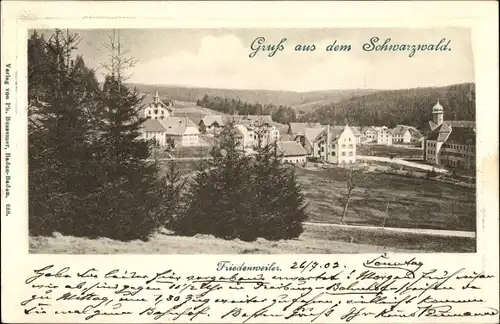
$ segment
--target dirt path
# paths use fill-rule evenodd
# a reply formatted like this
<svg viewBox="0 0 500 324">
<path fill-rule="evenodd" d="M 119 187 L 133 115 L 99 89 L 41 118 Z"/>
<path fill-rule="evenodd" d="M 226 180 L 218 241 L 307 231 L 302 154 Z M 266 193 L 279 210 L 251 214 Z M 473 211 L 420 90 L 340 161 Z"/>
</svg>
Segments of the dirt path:
<svg viewBox="0 0 500 324">
<path fill-rule="evenodd" d="M 390 163 L 408 166 L 425 170 L 429 171 L 434 170 L 435 172 L 442 173 L 448 173 L 448 171 L 444 169 L 438 168 L 434 166 L 430 165 L 407 161 L 399 158 L 394 158 L 394 159 L 382 157 L 372 156 L 367 156 L 359 155 L 358 154 L 357 159 L 361 160 L 372 161 L 377 161 Z"/>
<path fill-rule="evenodd" d="M 473 238 L 477 237 L 475 232 L 462 231 L 440 230 L 429 229 L 409 228 L 397 228 L 385 227 L 385 228 L 373 226 L 349 225 L 322 223 L 306 222 L 305 225 L 313 226 L 330 227 L 352 229 L 373 231 L 374 230 L 380 230 L 390 232 L 398 232 L 405 233 L 420 234 L 438 236 L 456 237 Z"/>
</svg>

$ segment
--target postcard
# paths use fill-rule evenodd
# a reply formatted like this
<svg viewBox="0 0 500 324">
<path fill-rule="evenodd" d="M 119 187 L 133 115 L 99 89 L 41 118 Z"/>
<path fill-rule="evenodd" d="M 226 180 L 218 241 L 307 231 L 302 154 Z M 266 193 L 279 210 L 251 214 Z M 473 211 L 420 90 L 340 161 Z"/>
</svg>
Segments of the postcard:
<svg viewBox="0 0 500 324">
<path fill-rule="evenodd" d="M 492 2 L 87 2 L 22 2 L 2 2 L 2 321 L 10 323 L 389 323 L 497 323 L 499 315 L 498 218 L 498 6 Z"/>
</svg>

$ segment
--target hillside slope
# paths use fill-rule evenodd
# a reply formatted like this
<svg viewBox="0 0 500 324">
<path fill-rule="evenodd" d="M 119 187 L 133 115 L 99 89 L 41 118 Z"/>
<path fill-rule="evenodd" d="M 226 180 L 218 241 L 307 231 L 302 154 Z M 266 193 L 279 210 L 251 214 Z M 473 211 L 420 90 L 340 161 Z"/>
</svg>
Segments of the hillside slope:
<svg viewBox="0 0 500 324">
<path fill-rule="evenodd" d="M 378 90 L 366 89 L 344 90 L 334 90 L 303 92 L 267 90 L 251 90 L 227 89 L 205 88 L 157 85 L 132 84 L 129 85 L 136 87 L 139 92 L 152 94 L 157 90 L 160 96 L 175 100 L 193 102 L 200 100 L 206 95 L 213 97 L 219 97 L 231 99 L 238 99 L 245 102 L 254 103 L 295 106 L 318 101 L 330 103 L 361 95 L 375 92 Z"/>
<path fill-rule="evenodd" d="M 395 127 L 398 123 L 418 127 L 432 118 L 432 108 L 438 100 L 444 108 L 444 120 L 475 120 L 475 86 L 472 82 L 442 87 L 433 87 L 397 90 L 383 91 L 349 98 L 336 103 L 326 104 L 311 111 L 302 117 L 302 121 L 310 121 L 337 124 L 349 123 L 351 125 L 369 126 L 370 125 Z"/>
</svg>

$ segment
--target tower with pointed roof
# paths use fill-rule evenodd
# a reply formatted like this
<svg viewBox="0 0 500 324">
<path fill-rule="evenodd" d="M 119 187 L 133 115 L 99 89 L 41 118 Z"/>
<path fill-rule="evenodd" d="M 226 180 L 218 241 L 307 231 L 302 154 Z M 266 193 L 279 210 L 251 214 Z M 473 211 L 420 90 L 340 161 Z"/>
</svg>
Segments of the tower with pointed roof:
<svg viewBox="0 0 500 324">
<path fill-rule="evenodd" d="M 434 123 L 438 126 L 439 126 L 443 123 L 444 117 L 444 110 L 442 106 L 440 105 L 439 100 L 438 100 L 436 104 L 434 106 L 432 110 L 433 118 Z"/>
<path fill-rule="evenodd" d="M 161 102 L 160 97 L 157 91 L 155 91 L 154 102 L 156 104 Z"/>
</svg>

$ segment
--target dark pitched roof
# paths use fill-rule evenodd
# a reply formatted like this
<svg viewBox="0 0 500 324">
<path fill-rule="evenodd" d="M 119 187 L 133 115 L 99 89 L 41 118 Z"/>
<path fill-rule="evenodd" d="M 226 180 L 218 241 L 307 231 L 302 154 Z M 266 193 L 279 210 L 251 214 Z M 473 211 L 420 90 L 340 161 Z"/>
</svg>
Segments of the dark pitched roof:
<svg viewBox="0 0 500 324">
<path fill-rule="evenodd" d="M 338 139 L 342 134 L 347 126 L 330 126 L 329 128 L 330 138 L 332 142 L 336 142 Z M 321 138 L 326 136 L 326 132 L 327 128 L 326 127 L 320 132 L 322 133 L 318 134 L 315 140 L 317 140 Z"/>
<path fill-rule="evenodd" d="M 476 136 L 474 129 L 470 127 L 452 127 L 452 130 L 446 141 L 447 143 L 460 144 L 474 145 L 475 144 Z"/>
<path fill-rule="evenodd" d="M 361 136 L 361 129 L 358 127 L 350 126 L 352 127 L 350 127 L 353 133 L 356 137 Z"/>
<path fill-rule="evenodd" d="M 167 117 L 167 118 L 159 120 L 158 121 L 162 124 L 165 129 L 165 133 L 172 135 L 180 135 L 184 133 L 187 127 L 193 127 L 198 131 L 197 125 L 192 122 L 190 118 L 184 117 Z"/>
<path fill-rule="evenodd" d="M 319 135 L 323 132 L 324 128 L 315 127 L 313 128 L 306 128 L 305 133 L 306 134 L 304 134 L 307 140 L 311 143 L 313 143 Z"/>
<path fill-rule="evenodd" d="M 174 117 L 186 118 L 190 119 L 193 122 L 198 125 L 203 117 L 205 116 L 199 113 L 187 112 L 182 111 L 182 109 L 179 110 L 175 110 L 173 114 Z"/>
<path fill-rule="evenodd" d="M 442 124 L 434 129 L 429 135 L 428 140 L 461 144 L 475 144 L 475 137 L 474 122 L 460 121 L 457 123 L 450 123 L 456 126 L 449 125 L 447 121 Z"/>
<path fill-rule="evenodd" d="M 425 122 L 423 126 L 424 129 L 427 126 L 431 131 L 435 129 L 438 125 L 431 120 L 430 120 L 426 122 Z"/>
<path fill-rule="evenodd" d="M 165 131 L 165 127 L 158 121 L 160 120 L 152 119 L 148 119 L 141 125 L 141 129 L 146 132 L 163 132 Z"/>
<path fill-rule="evenodd" d="M 423 137 L 423 136 L 417 129 L 413 128 L 409 128 L 410 133 L 412 137 L 419 138 Z"/>
<path fill-rule="evenodd" d="M 408 130 L 409 132 L 410 127 L 408 126 L 402 125 L 398 125 L 392 130 L 394 135 L 396 135 L 403 136 Z"/>
<path fill-rule="evenodd" d="M 290 156 L 303 156 L 308 154 L 301 144 L 293 141 L 282 141 L 278 142 L 278 147 L 279 149 L 285 157 Z"/>
</svg>

